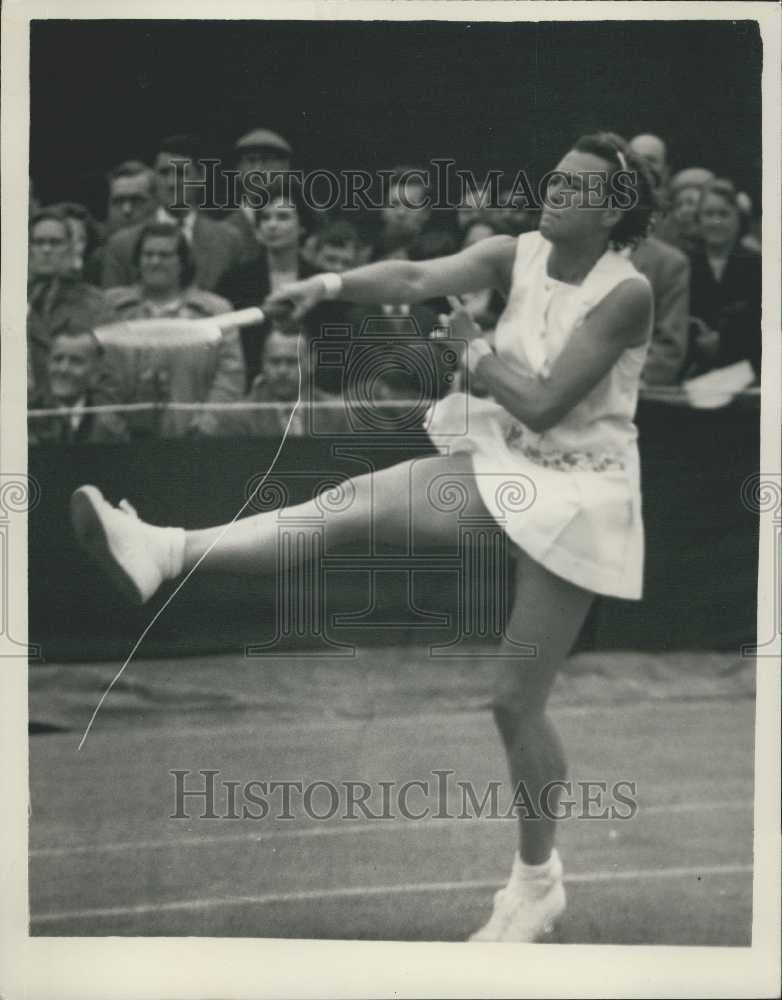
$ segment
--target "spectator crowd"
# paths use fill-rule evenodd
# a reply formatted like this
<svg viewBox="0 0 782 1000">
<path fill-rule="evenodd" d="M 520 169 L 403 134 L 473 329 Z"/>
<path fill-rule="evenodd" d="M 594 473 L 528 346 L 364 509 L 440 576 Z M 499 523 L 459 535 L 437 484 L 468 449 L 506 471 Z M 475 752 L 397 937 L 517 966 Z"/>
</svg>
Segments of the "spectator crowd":
<svg viewBox="0 0 782 1000">
<path fill-rule="evenodd" d="M 223 213 L 199 207 L 200 149 L 194 136 L 163 138 L 152 164 L 130 159 L 109 171 L 105 222 L 97 222 L 83 205 L 67 202 L 40 208 L 31 196 L 27 309 L 28 409 L 44 412 L 30 421 L 30 442 L 113 442 L 145 436 L 306 434 L 311 423 L 310 404 L 319 403 L 319 426 L 324 432 L 354 429 L 345 415 L 351 410 L 437 397 L 459 382 L 440 340 L 430 340 L 431 331 L 447 320 L 448 304 L 440 300 L 410 305 L 323 303 L 300 329 L 268 322 L 237 328 L 220 322 L 221 315 L 262 303 L 268 294 L 298 279 L 321 272 L 340 272 L 365 262 L 389 258 L 424 259 L 453 252 L 496 234 L 518 235 L 537 227 L 537 211 L 509 203 L 507 186 L 494 203 L 485 190 L 468 191 L 454 210 L 421 207 L 428 193 L 420 174 L 402 166 L 388 173 L 383 207 L 363 217 L 311 209 L 298 195 L 296 185 L 283 185 L 269 175 L 289 171 L 296 162 L 289 142 L 271 130 L 258 127 L 235 143 L 235 163 L 241 194 L 238 205 Z M 642 381 L 649 387 L 674 387 L 695 376 L 747 360 L 759 379 L 761 346 L 761 272 L 759 222 L 749 198 L 718 171 L 690 165 L 672 173 L 663 139 L 639 134 L 628 145 L 646 161 L 656 185 L 656 208 L 650 233 L 630 252 L 633 263 L 651 281 L 656 322 Z M 465 295 L 462 303 L 482 330 L 490 334 L 505 304 L 494 289 Z M 158 320 L 158 339 L 134 335 L 134 320 Z M 175 334 L 180 319 L 200 320 L 190 341 Z M 262 208 L 252 199 L 260 175 L 267 178 Z M 372 357 L 371 345 L 397 345 Z"/>
</svg>

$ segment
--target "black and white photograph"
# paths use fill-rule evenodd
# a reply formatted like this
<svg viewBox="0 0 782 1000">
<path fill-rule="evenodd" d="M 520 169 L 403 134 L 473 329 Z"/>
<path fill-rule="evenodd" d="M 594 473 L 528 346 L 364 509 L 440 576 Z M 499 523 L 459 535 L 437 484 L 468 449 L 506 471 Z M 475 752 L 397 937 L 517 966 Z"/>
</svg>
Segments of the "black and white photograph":
<svg viewBox="0 0 782 1000">
<path fill-rule="evenodd" d="M 561 996 L 776 996 L 779 984 L 780 367 L 780 11 L 776 4 L 439 3 L 141 4 L 10 4 L 3 9 L 3 431 L 0 491 L 0 608 L 9 820 L 0 997 Z"/>
</svg>

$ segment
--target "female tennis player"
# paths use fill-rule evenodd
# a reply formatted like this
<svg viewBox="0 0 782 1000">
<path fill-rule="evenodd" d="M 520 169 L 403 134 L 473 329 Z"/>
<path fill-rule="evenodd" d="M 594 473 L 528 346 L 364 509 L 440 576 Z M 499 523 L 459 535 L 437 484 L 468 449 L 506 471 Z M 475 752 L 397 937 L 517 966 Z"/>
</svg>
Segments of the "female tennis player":
<svg viewBox="0 0 782 1000">
<path fill-rule="evenodd" d="M 466 362 L 490 392 L 488 400 L 454 394 L 435 404 L 427 428 L 440 454 L 403 463 L 348 481 L 353 502 L 338 511 L 312 500 L 292 511 L 301 532 L 311 512 L 314 532 L 326 521 L 327 545 L 352 538 L 370 523 L 377 541 L 406 540 L 412 525 L 416 544 L 452 540 L 457 515 L 495 516 L 517 549 L 515 600 L 507 627 L 507 642 L 533 645 L 535 657 L 499 657 L 492 709 L 507 755 L 514 790 L 521 784 L 535 806 L 566 776 L 566 760 L 545 706 L 555 676 L 580 631 L 595 594 L 637 599 L 642 593 L 643 536 L 637 433 L 634 421 L 640 375 L 652 327 L 652 294 L 623 251 L 646 234 L 653 197 L 646 170 L 616 135 L 601 133 L 580 138 L 561 160 L 550 181 L 538 231 L 516 238 L 495 235 L 455 255 L 423 262 L 385 261 L 334 275 L 311 276 L 269 296 L 265 309 L 288 309 L 297 318 L 329 296 L 361 303 L 406 303 L 495 287 L 508 301 L 496 330 L 494 350 L 471 325 Z M 192 569 L 253 574 L 272 571 L 277 564 L 277 512 L 255 514 L 220 527 L 193 531 L 147 525 L 124 502 L 113 508 L 93 486 L 75 492 L 72 509 L 76 535 L 127 592 L 138 600 L 147 600 L 162 583 Z M 496 894 L 492 916 L 471 941 L 534 941 L 548 933 L 565 908 L 562 866 L 554 845 L 557 796 L 548 794 L 549 809 L 519 818 L 520 844 L 507 886 Z M 450 513 L 433 501 L 433 490 L 450 478 L 466 492 L 466 507 Z M 505 501 L 508 484 L 533 500 L 510 509 Z M 461 427 L 465 402 L 470 406 L 466 434 Z"/>
</svg>

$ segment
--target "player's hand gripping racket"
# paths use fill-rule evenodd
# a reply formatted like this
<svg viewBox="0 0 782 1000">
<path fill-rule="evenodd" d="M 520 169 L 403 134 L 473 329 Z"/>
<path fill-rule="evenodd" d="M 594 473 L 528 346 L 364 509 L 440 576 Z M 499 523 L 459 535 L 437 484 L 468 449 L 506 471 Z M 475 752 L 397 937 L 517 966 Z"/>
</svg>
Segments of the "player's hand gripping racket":
<svg viewBox="0 0 782 1000">
<path fill-rule="evenodd" d="M 296 322 L 301 320 L 307 312 L 327 298 L 326 286 L 320 276 L 316 276 L 295 282 L 269 295 L 263 303 L 263 311 L 270 319 L 281 322 Z"/>
</svg>

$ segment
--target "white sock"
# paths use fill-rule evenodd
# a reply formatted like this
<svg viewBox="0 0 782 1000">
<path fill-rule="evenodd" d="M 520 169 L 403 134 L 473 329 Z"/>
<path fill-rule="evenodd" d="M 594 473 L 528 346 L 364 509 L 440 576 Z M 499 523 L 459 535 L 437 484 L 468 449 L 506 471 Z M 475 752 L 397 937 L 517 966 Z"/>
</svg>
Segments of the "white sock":
<svg viewBox="0 0 782 1000">
<path fill-rule="evenodd" d="M 158 536 L 161 552 L 165 555 L 161 566 L 165 579 L 174 579 L 182 573 L 184 563 L 185 543 L 185 529 L 175 527 L 162 527 L 151 525 L 146 526 Z"/>
<path fill-rule="evenodd" d="M 537 865 L 530 865 L 523 862 L 518 851 L 515 857 L 511 878 L 514 883 L 530 881 L 553 880 L 561 877 L 561 864 L 557 850 L 553 849 L 551 854 L 545 862 Z"/>
</svg>

